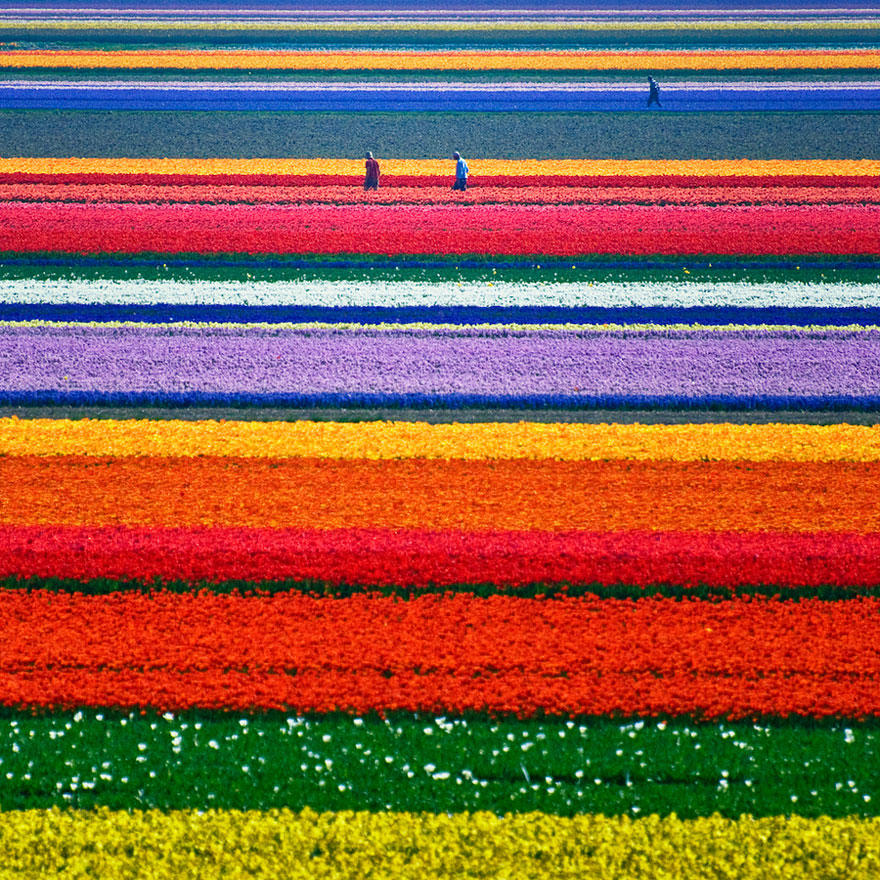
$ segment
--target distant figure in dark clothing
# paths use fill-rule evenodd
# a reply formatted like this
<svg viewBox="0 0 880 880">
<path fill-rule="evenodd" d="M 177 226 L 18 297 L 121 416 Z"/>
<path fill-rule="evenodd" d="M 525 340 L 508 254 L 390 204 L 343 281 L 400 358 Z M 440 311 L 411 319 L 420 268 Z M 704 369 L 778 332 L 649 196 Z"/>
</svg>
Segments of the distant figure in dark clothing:
<svg viewBox="0 0 880 880">
<path fill-rule="evenodd" d="M 380 169 L 378 161 L 374 159 L 371 152 L 367 152 L 365 165 L 366 171 L 366 175 L 364 183 L 364 190 L 378 190 L 380 174 Z"/>
<path fill-rule="evenodd" d="M 452 188 L 454 190 L 467 191 L 467 179 L 469 171 L 467 164 L 457 151 L 453 153 L 453 157 L 456 161 L 455 181 Z"/>
<path fill-rule="evenodd" d="M 650 90 L 647 104 L 648 108 L 654 104 L 661 108 L 659 84 L 649 75 L 647 78 Z"/>
</svg>

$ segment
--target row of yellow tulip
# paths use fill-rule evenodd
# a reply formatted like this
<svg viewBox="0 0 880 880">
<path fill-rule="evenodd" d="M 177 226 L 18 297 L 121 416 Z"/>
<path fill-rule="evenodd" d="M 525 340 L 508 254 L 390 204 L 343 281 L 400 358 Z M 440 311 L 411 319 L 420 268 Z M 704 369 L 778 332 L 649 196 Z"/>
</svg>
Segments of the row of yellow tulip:
<svg viewBox="0 0 880 880">
<path fill-rule="evenodd" d="M 143 456 L 166 457 L 221 456 L 249 458 L 408 459 L 509 460 L 514 459 L 684 461 L 790 461 L 795 462 L 880 461 L 880 426 L 781 424 L 748 425 L 718 424 L 648 425 L 634 424 L 511 423 L 437 424 L 381 421 L 348 423 L 302 421 L 298 422 L 62 419 L 22 419 L 0 418 L 0 456 Z"/>
<path fill-rule="evenodd" d="M 595 877 L 686 878 L 735 878 L 739 880 L 808 877 L 850 880 L 880 875 L 880 819 L 845 819 L 785 817 L 725 819 L 715 816 L 693 820 L 653 816 L 637 819 L 591 815 L 565 818 L 536 813 L 500 816 L 490 813 L 452 814 L 286 811 L 253 812 L 223 811 L 62 811 L 56 809 L 0 813 L 0 878 L 100 877 L 106 880 L 131 877 L 318 878 L 391 877 L 428 879 L 477 877 L 582 878 Z"/>
<path fill-rule="evenodd" d="M 761 160 L 753 159 L 625 160 L 555 159 L 505 160 L 467 157 L 471 174 L 482 176 L 520 176 L 652 177 L 659 176 L 711 177 L 875 176 L 880 175 L 880 160 L 836 159 Z M 363 175 L 363 160 L 339 158 L 128 158 L 83 157 L 61 158 L 37 157 L 0 157 L 0 174 L 35 174 L 58 175 L 83 174 L 219 175 Z M 429 176 L 449 174 L 449 161 L 444 159 L 397 159 L 383 158 L 383 174 Z"/>
</svg>

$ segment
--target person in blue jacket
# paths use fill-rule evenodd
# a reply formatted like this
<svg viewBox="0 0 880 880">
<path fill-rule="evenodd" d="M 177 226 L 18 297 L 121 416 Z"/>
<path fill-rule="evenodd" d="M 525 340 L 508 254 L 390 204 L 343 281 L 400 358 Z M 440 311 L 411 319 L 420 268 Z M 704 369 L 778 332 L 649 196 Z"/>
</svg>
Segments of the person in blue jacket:
<svg viewBox="0 0 880 880">
<path fill-rule="evenodd" d="M 456 161 L 455 181 L 452 188 L 454 190 L 466 191 L 467 187 L 467 179 L 469 171 L 467 164 L 458 151 L 453 153 L 453 157 Z"/>
<path fill-rule="evenodd" d="M 647 78 L 649 85 L 649 94 L 647 102 L 647 106 L 650 107 L 654 104 L 661 108 L 660 95 L 660 87 L 650 74 Z"/>
</svg>

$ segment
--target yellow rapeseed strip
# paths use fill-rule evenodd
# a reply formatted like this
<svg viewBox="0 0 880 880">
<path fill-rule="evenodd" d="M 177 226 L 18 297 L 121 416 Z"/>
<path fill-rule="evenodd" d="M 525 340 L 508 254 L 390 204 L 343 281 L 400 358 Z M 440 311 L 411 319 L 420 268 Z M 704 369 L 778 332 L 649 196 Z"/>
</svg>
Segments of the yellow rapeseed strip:
<svg viewBox="0 0 880 880">
<path fill-rule="evenodd" d="M 577 160 L 573 159 L 519 160 L 482 159 L 467 156 L 473 176 L 520 176 L 524 178 L 549 175 L 572 176 L 686 176 L 690 177 L 761 176 L 875 176 L 880 174 L 880 161 L 862 159 L 806 160 Z M 363 176 L 363 160 L 330 158 L 213 158 L 193 159 L 187 158 L 9 157 L 0 159 L 0 174 L 98 174 L 205 175 L 336 175 Z M 383 173 L 390 175 L 436 176 L 450 174 L 451 159 L 399 159 L 381 156 Z"/>
<path fill-rule="evenodd" d="M 872 880 L 880 875 L 880 819 L 779 817 L 726 819 L 717 815 L 696 819 L 587 815 L 565 818 L 534 812 L 500 817 L 488 812 L 455 814 L 286 811 L 90 811 L 52 809 L 0 812 L 0 878 L 100 877 L 104 880 L 177 877 L 336 880 L 369 876 L 426 880 L 527 877 L 542 880 L 639 877 L 645 880 L 714 877 L 760 880 L 803 877 Z"/>
<path fill-rule="evenodd" d="M 824 462 L 829 461 L 880 461 L 880 427 L 840 424 L 824 426 L 795 424 L 736 425 L 731 424 L 633 425 L 616 424 L 518 423 L 429 424 L 421 422 L 297 422 L 63 419 L 22 419 L 0 418 L 0 456 L 52 456 L 57 455 L 190 457 L 203 455 L 252 458 L 411 459 L 509 460 L 513 459 L 695 461 L 703 460 Z"/>
<path fill-rule="evenodd" d="M 588 50 L 534 51 L 353 51 L 173 50 L 11 50 L 0 52 L 0 68 L 151 69 L 354 70 L 650 70 L 859 69 L 880 67 L 880 51 L 869 49 L 831 51 L 811 50 L 644 50 L 610 51 Z"/>
</svg>

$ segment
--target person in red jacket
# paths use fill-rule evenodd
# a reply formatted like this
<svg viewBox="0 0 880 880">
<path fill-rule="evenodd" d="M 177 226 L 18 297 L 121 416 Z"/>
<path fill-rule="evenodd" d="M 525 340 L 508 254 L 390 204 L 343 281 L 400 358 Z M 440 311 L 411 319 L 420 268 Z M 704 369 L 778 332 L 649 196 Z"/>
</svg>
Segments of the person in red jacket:
<svg viewBox="0 0 880 880">
<path fill-rule="evenodd" d="M 365 165 L 366 171 L 366 175 L 364 183 L 364 190 L 378 190 L 380 174 L 380 169 L 378 161 L 374 159 L 372 153 L 368 151 L 366 154 L 366 161 Z"/>
</svg>

